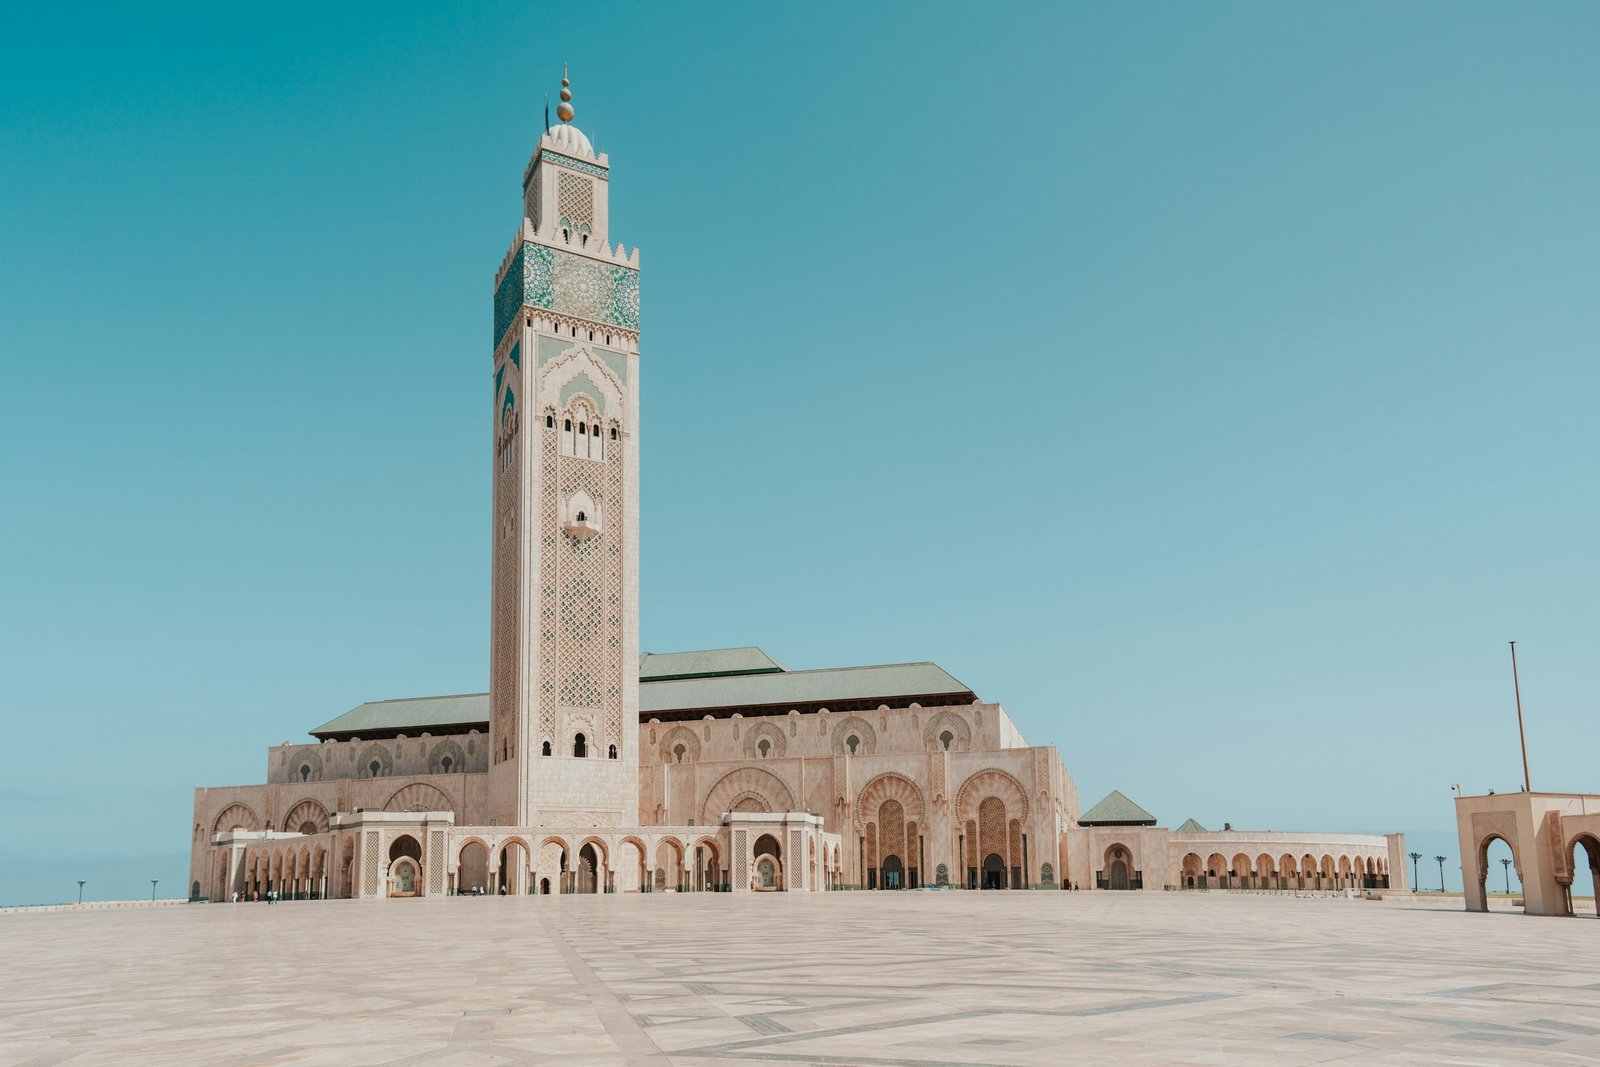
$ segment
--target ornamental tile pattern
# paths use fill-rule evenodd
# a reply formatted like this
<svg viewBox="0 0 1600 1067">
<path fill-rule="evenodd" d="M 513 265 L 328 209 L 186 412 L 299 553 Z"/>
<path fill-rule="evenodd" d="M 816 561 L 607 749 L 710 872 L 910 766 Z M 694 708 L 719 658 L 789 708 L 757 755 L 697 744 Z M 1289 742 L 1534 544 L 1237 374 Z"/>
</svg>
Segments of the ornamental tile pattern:
<svg viewBox="0 0 1600 1067">
<path fill-rule="evenodd" d="M 541 155 L 541 161 L 559 165 L 580 172 L 608 180 L 608 169 L 599 165 L 550 151 L 544 151 Z"/>
<path fill-rule="evenodd" d="M 601 324 L 637 331 L 640 319 L 639 274 L 637 269 L 605 263 L 548 246 L 523 242 L 495 295 L 494 341 L 498 342 L 525 304 Z"/>
</svg>

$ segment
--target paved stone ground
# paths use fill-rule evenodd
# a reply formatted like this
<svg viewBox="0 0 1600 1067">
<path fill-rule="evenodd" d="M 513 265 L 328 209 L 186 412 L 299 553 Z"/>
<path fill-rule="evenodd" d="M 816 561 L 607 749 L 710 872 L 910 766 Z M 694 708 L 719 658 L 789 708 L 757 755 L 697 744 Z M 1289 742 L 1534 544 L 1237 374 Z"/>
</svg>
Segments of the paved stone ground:
<svg viewBox="0 0 1600 1067">
<path fill-rule="evenodd" d="M 761 895 L 674 895 L 253 904 L 0 915 L 0 1065 L 326 1065 L 661 1064 L 939 1065 L 1340 1063 L 1574 1064 L 1600 1061 L 1600 921 L 1466 914 L 1423 903 L 1164 893 L 949 893 Z"/>
</svg>

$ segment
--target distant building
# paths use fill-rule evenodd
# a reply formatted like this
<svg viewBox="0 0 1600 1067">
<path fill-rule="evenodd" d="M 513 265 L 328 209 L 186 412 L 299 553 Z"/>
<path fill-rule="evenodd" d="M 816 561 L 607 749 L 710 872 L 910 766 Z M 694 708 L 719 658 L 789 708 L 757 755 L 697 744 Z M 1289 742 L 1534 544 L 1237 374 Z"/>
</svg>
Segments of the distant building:
<svg viewBox="0 0 1600 1067">
<path fill-rule="evenodd" d="M 611 245 L 608 223 L 609 161 L 575 125 L 564 79 L 559 124 L 543 133 L 523 177 L 523 220 L 494 282 L 492 385 L 492 595 L 489 693 L 367 703 L 310 731 L 318 743 L 270 749 L 266 784 L 196 790 L 190 892 L 214 900 L 275 890 L 286 896 L 379 898 L 459 893 L 966 888 L 1381 888 L 1404 882 L 1399 837 L 1210 833 L 1191 823 L 1173 833 L 1118 792 L 1079 817 L 1077 792 L 1054 747 L 1028 745 L 1005 712 L 931 662 L 792 672 L 755 647 L 649 656 L 638 649 L 640 312 L 638 252 Z"/>
</svg>

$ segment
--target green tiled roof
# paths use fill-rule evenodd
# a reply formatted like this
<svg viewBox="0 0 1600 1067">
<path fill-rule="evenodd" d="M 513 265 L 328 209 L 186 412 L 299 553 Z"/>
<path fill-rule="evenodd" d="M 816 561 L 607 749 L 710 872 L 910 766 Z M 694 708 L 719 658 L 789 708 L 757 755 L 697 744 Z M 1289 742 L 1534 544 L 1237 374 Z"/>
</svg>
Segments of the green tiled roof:
<svg viewBox="0 0 1600 1067">
<path fill-rule="evenodd" d="M 451 696 L 414 698 L 366 702 L 310 731 L 312 735 L 322 739 L 388 733 L 398 730 L 410 730 L 416 732 L 431 728 L 449 726 L 486 726 L 488 719 L 488 694 L 466 694 Z"/>
<path fill-rule="evenodd" d="M 932 662 L 915 663 L 648 682 L 640 686 L 640 716 L 673 712 L 728 707 L 752 707 L 880 700 L 887 703 L 894 699 L 946 695 L 964 704 L 977 699 L 967 687 Z"/>
<path fill-rule="evenodd" d="M 924 698 L 939 698 L 954 703 L 969 703 L 977 699 L 970 689 L 932 662 L 789 672 L 757 648 L 644 656 L 652 670 L 673 672 L 640 679 L 640 712 L 642 718 L 735 709 L 840 705 L 841 709 L 883 703 L 898 706 Z M 487 693 L 367 702 L 313 729 L 310 734 L 321 739 L 418 733 L 448 727 L 487 729 L 489 715 Z M 686 676 L 683 671 L 717 666 L 732 669 Z"/>
<path fill-rule="evenodd" d="M 1193 818 L 1189 818 L 1181 825 L 1177 828 L 1176 832 L 1184 833 L 1197 832 L 1209 832 L 1204 826 L 1200 824 Z"/>
<path fill-rule="evenodd" d="M 756 646 L 736 648 L 661 654 L 645 653 L 640 658 L 639 674 L 641 682 L 690 678 L 782 672 L 787 669 Z"/>
<path fill-rule="evenodd" d="M 1156 825 L 1156 818 L 1119 791 L 1113 790 L 1109 795 L 1080 816 L 1078 821 L 1080 825 Z"/>
</svg>

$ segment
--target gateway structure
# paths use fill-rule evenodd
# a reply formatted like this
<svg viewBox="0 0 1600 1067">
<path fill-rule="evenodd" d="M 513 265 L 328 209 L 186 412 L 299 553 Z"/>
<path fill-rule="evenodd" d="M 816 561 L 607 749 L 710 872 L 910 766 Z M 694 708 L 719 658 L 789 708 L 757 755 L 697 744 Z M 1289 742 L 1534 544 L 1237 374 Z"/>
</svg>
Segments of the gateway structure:
<svg viewBox="0 0 1600 1067">
<path fill-rule="evenodd" d="M 1399 837 L 1170 833 L 1118 793 L 1081 820 L 1075 787 L 1053 746 L 1029 746 L 1007 714 L 931 662 L 792 672 L 757 648 L 641 656 L 638 642 L 640 338 L 639 255 L 609 241 L 609 161 L 575 125 L 565 78 L 557 126 L 544 132 L 523 175 L 523 220 L 494 280 L 492 382 L 492 595 L 489 693 L 367 703 L 310 731 L 317 742 L 271 749 L 265 784 L 196 790 L 190 895 L 217 900 L 275 890 L 290 897 L 407 897 L 469 892 L 899 889 L 931 885 L 971 888 L 1154 887 L 1386 888 L 1406 870 Z"/>
</svg>

